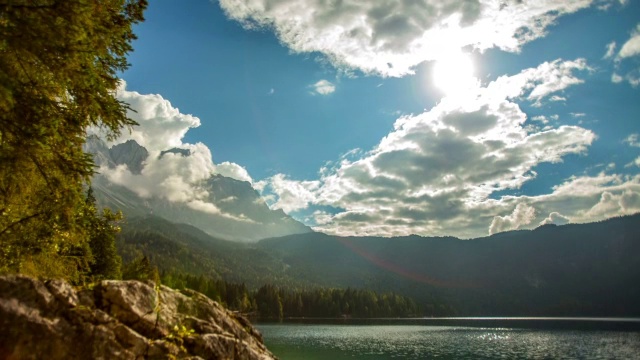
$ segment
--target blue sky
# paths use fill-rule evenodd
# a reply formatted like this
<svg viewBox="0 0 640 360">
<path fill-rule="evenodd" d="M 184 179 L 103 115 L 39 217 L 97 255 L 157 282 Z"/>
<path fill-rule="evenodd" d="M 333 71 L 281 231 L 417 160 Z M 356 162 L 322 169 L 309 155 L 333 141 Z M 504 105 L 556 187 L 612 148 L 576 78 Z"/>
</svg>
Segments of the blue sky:
<svg viewBox="0 0 640 360">
<path fill-rule="evenodd" d="M 153 179 L 177 179 L 175 202 L 198 195 L 198 180 L 212 172 L 251 181 L 273 208 L 279 208 L 320 231 L 348 235 L 452 235 L 468 238 L 502 231 L 535 227 L 545 223 L 587 222 L 640 211 L 640 1 L 528 1 L 342 1 L 192 0 L 151 2 L 144 22 L 135 29 L 138 35 L 119 97 L 131 103 L 142 126 L 118 140 L 133 137 L 154 152 L 167 147 L 191 148 L 195 154 L 180 175 L 155 171 Z M 133 176 L 119 182 L 133 188 Z"/>
</svg>

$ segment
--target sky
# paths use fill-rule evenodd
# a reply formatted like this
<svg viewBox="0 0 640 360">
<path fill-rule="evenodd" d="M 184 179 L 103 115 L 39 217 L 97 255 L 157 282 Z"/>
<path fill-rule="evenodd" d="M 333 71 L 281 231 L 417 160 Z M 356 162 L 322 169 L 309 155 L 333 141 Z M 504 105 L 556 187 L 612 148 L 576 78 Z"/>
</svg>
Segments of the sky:
<svg viewBox="0 0 640 360">
<path fill-rule="evenodd" d="M 141 124 L 114 142 L 133 138 L 153 153 L 172 148 L 190 149 L 191 157 L 151 157 L 145 171 L 136 175 L 121 167 L 107 176 L 145 196 L 163 196 L 172 201 L 201 204 L 207 196 L 200 183 L 213 172 L 250 182 L 273 209 L 280 209 L 318 231 L 342 235 L 400 236 L 405 235 L 480 237 L 504 231 L 535 228 L 541 225 L 591 222 L 640 211 L 640 1 L 632 0 L 500 0 L 306 0 L 200 0 L 150 2 L 145 22 L 135 27 L 137 38 L 117 96 L 138 112 L 129 114 Z M 215 204 L 204 204 L 215 212 Z"/>
</svg>

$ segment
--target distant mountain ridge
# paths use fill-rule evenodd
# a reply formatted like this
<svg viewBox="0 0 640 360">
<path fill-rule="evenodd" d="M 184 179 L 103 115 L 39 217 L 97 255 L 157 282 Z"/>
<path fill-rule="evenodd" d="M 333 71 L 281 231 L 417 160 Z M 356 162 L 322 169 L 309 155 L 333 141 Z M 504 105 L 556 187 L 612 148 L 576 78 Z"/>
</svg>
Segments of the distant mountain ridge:
<svg viewBox="0 0 640 360">
<path fill-rule="evenodd" d="M 293 219 L 280 210 L 271 210 L 259 194 L 249 182 L 237 180 L 214 173 L 200 186 L 209 194 L 205 200 L 221 210 L 220 214 L 196 210 L 183 203 L 169 201 L 163 198 L 155 197 L 144 198 L 124 186 L 110 182 L 108 178 L 101 174 L 96 174 L 92 180 L 92 185 L 99 205 L 123 211 L 126 216 L 143 216 L 151 214 L 180 223 L 190 224 L 199 228 L 214 237 L 237 241 L 256 241 L 263 238 L 310 232 L 309 228 Z M 125 164 L 132 174 L 139 175 L 143 173 L 149 153 L 146 149 L 133 140 L 109 147 L 98 137 L 93 135 L 88 137 L 85 146 L 85 151 L 93 154 L 96 165 L 111 168 Z M 187 157 L 191 155 L 188 149 L 168 149 L 160 153 L 160 158 L 169 152 Z"/>
<path fill-rule="evenodd" d="M 488 237 L 466 240 L 448 237 L 434 238 L 415 236 L 392 238 L 362 237 L 339 237 L 316 233 L 304 234 L 261 240 L 257 246 L 286 264 L 288 273 L 307 278 L 310 283 L 328 282 L 337 287 L 357 286 L 377 291 L 394 291 L 420 300 L 435 296 L 454 306 L 459 315 L 492 316 L 640 316 L 640 213 L 589 224 L 546 225 L 533 230 L 522 230 L 496 234 Z"/>
<path fill-rule="evenodd" d="M 428 314 L 440 314 L 464 316 L 605 316 L 640 317 L 640 214 L 587 224 L 547 225 L 535 229 L 502 233 L 479 239 L 465 240 L 449 237 L 433 238 L 414 236 L 391 238 L 361 237 L 340 237 L 317 233 L 300 234 L 262 240 L 257 243 L 243 244 L 215 239 L 191 226 L 173 223 L 151 216 L 127 220 L 117 246 L 124 257 L 142 253 L 150 257 L 161 269 L 225 279 L 255 288 L 267 283 L 287 288 L 356 288 L 384 292 L 393 292 L 414 298 Z"/>
</svg>

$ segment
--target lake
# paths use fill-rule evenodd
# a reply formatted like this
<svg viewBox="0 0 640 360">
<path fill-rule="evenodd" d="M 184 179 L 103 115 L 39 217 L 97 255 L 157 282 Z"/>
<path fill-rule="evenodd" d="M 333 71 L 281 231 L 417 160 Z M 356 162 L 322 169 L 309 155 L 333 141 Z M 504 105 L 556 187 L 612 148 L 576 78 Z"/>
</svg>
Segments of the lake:
<svg viewBox="0 0 640 360">
<path fill-rule="evenodd" d="M 282 323 L 260 323 L 256 325 L 263 335 L 267 347 L 282 360 L 312 359 L 328 359 L 332 360 L 353 359 L 379 360 L 384 359 L 640 359 L 640 319 L 504 318 L 461 318 L 449 319 L 438 319 L 334 321 L 315 321 L 304 320 Z"/>
</svg>

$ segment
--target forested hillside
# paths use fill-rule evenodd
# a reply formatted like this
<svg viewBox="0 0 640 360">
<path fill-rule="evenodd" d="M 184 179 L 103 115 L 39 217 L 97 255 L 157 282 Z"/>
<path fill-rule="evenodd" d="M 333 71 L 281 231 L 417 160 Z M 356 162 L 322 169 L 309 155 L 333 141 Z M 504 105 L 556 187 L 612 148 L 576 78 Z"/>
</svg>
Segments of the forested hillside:
<svg viewBox="0 0 640 360">
<path fill-rule="evenodd" d="M 266 239 L 255 245 L 241 244 L 214 239 L 193 227 L 151 217 L 135 219 L 126 224 L 117 244 L 128 262 L 134 254 L 144 254 L 165 273 L 201 275 L 206 281 L 220 280 L 245 284 L 249 292 L 269 284 L 281 290 L 348 289 L 365 289 L 382 293 L 392 292 L 413 298 L 425 314 L 468 315 L 564 315 L 637 316 L 640 312 L 640 291 L 636 285 L 640 280 L 640 238 L 636 230 L 640 225 L 640 215 L 612 219 L 599 223 L 541 227 L 533 231 L 508 232 L 480 239 L 460 240 L 453 238 L 426 238 L 417 236 L 396 238 L 352 237 L 336 237 L 317 233 Z"/>
<path fill-rule="evenodd" d="M 287 270 L 316 282 L 324 279 L 337 286 L 361 286 L 375 290 L 395 291 L 421 300 L 435 296 L 454 306 L 460 315 L 566 315 L 640 316 L 640 308 L 640 273 L 640 215 L 632 215 L 589 224 L 549 225 L 530 231 L 507 232 L 480 239 L 460 240 L 453 238 L 426 238 L 417 236 L 393 238 L 355 237 L 336 237 L 318 233 L 263 240 L 258 245 L 291 267 Z"/>
<path fill-rule="evenodd" d="M 290 266 L 255 244 L 246 244 L 216 239 L 189 225 L 171 223 L 164 219 L 152 216 L 128 219 L 117 239 L 118 248 L 125 263 L 125 278 L 156 278 L 164 284 L 178 289 L 188 288 L 201 292 L 214 299 L 222 302 L 231 308 L 264 318 L 301 317 L 402 317 L 428 315 L 452 315 L 452 309 L 441 302 L 433 301 L 418 304 L 411 298 L 386 291 L 375 292 L 364 288 L 339 288 L 336 282 L 325 281 L 312 281 L 307 277 L 287 270 Z"/>
</svg>

